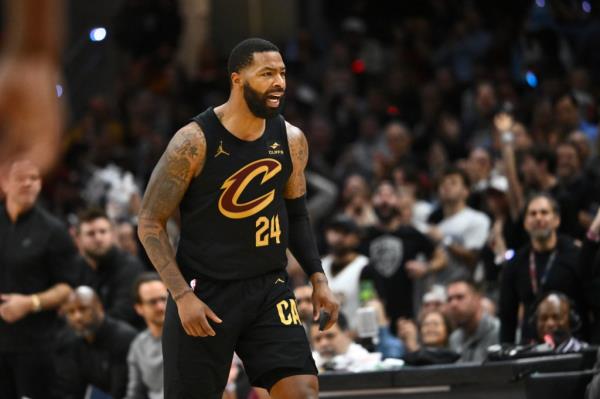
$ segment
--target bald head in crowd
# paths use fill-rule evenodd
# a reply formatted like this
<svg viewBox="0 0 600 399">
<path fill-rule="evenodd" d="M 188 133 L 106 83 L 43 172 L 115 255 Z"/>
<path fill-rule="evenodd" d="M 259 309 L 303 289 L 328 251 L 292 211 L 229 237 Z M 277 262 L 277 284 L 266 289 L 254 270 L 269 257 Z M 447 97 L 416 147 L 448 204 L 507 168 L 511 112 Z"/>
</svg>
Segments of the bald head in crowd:
<svg viewBox="0 0 600 399">
<path fill-rule="evenodd" d="M 97 330 L 102 323 L 105 317 L 104 309 L 97 295 L 93 289 L 87 286 L 79 286 L 70 294 L 66 302 L 63 306 L 63 310 L 67 318 L 69 326 L 79 335 L 89 341 L 93 341 Z"/>
</svg>

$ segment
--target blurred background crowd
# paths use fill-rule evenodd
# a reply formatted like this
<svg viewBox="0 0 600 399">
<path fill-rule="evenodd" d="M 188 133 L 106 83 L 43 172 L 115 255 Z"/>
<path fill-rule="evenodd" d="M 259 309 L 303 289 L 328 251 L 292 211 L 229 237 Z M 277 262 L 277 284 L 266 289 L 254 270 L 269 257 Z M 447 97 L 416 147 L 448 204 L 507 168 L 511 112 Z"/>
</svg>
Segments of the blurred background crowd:
<svg viewBox="0 0 600 399">
<path fill-rule="evenodd" d="M 174 132 L 206 107 L 224 102 L 230 92 L 225 60 L 232 44 L 251 33 L 276 42 L 288 67 L 284 117 L 306 133 L 311 153 L 307 170 L 309 210 L 331 287 L 341 300 L 343 317 L 331 331 L 320 332 L 311 322 L 310 287 L 294 259 L 290 257 L 290 283 L 296 291 L 298 316 L 307 328 L 320 369 L 359 369 L 389 357 L 414 365 L 486 360 L 493 344 L 519 344 L 531 350 L 575 351 L 600 341 L 600 142 L 598 135 L 600 84 L 600 4 L 593 1 L 546 0 L 493 2 L 426 0 L 418 2 L 319 1 L 291 2 L 279 22 L 279 5 L 264 1 L 260 16 L 252 15 L 251 2 L 239 8 L 249 21 L 246 29 L 219 18 L 217 1 L 124 0 L 112 9 L 106 30 L 91 32 L 94 42 L 110 41 L 95 57 L 113 57 L 94 61 L 88 71 L 66 69 L 65 83 L 56 89 L 71 101 L 62 159 L 52 174 L 44 178 L 39 202 L 44 209 L 67 225 L 74 247 L 54 232 L 54 251 L 61 250 L 70 268 L 61 278 L 74 286 L 87 285 L 69 296 L 63 312 L 68 321 L 60 344 L 65 378 L 61 386 L 76 397 L 89 382 L 121 398 L 130 375 L 128 398 L 153 396 L 134 392 L 131 377 L 151 386 L 156 370 L 138 365 L 159 337 L 166 289 L 145 271 L 153 270 L 136 239 L 136 215 L 148 177 Z M 0 351 L 8 352 L 17 344 L 1 335 L 31 327 L 22 321 L 36 316 L 34 307 L 13 322 L 0 311 Z M 79 370 L 77 361 L 102 358 L 121 363 L 108 374 L 100 366 L 89 376 Z M 120 326 L 109 328 L 122 345 L 106 356 L 101 339 L 105 317 Z M 35 192 L 36 179 L 8 178 L 3 187 L 7 198 L 25 185 Z M 243 397 L 265 394 L 241 390 L 235 361 L 228 392 Z M 67 62 L 81 64 L 78 57 L 94 60 L 73 38 Z M 177 246 L 178 222 L 176 215 L 170 223 L 170 239 Z M 227 40 L 217 36 L 223 24 L 233 31 Z M 281 33 L 287 17 L 294 19 L 289 32 Z M 2 257 L 6 263 L 10 252 L 5 240 Z M 31 176 L 31 165 L 17 168 Z"/>
</svg>

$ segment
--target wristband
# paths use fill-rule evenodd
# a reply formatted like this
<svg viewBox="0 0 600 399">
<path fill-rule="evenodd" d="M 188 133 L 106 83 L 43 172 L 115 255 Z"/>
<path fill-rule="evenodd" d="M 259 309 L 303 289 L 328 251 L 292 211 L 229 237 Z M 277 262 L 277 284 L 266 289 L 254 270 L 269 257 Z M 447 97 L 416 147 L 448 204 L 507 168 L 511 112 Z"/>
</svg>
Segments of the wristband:
<svg viewBox="0 0 600 399">
<path fill-rule="evenodd" d="M 32 301 L 32 311 L 35 313 L 37 313 L 41 311 L 42 310 L 41 301 L 38 295 L 36 294 L 34 294 L 30 296 Z"/>
</svg>

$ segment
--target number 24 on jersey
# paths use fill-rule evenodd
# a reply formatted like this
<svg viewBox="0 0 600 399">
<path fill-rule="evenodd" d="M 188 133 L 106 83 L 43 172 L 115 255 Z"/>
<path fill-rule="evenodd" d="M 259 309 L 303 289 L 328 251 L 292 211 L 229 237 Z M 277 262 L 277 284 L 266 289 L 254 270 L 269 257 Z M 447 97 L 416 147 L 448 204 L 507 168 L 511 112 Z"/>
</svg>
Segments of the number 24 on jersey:
<svg viewBox="0 0 600 399">
<path fill-rule="evenodd" d="M 276 215 L 270 218 L 263 216 L 259 217 L 256 221 L 256 247 L 260 247 L 267 246 L 273 241 L 278 244 L 280 243 L 280 237 L 281 233 L 279 221 L 279 217 L 280 216 Z"/>
</svg>

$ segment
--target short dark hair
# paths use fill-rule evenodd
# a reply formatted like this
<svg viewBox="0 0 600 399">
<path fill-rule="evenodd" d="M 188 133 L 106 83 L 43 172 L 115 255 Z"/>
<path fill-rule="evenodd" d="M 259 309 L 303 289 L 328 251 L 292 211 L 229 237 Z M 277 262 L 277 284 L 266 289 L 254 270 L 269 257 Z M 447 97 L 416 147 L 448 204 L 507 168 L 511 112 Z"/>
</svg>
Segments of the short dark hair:
<svg viewBox="0 0 600 399">
<path fill-rule="evenodd" d="M 228 72 L 230 76 L 234 72 L 238 72 L 252 63 L 253 59 L 253 54 L 257 52 L 272 52 L 270 51 L 280 52 L 279 48 L 269 41 L 259 38 L 250 38 L 241 42 L 234 47 L 229 55 L 228 64 Z"/>
<path fill-rule="evenodd" d="M 481 292 L 477 284 L 472 277 L 468 275 L 465 273 L 461 273 L 461 274 L 454 277 L 450 279 L 446 286 L 447 287 L 454 284 L 463 283 L 470 287 L 472 291 L 479 294 Z"/>
<path fill-rule="evenodd" d="M 346 234 L 353 234 L 360 235 L 361 231 L 360 228 L 353 218 L 347 215 L 343 214 L 337 214 L 329 220 L 325 227 L 326 232 L 330 230 L 340 232 Z"/>
<path fill-rule="evenodd" d="M 446 168 L 445 169 L 440 179 L 440 183 L 447 177 L 453 175 L 459 175 L 465 187 L 468 189 L 470 188 L 470 180 L 466 172 L 462 169 L 455 166 L 450 166 Z"/>
<path fill-rule="evenodd" d="M 106 212 L 102 208 L 96 207 L 91 207 L 80 212 L 77 217 L 78 221 L 78 226 L 81 226 L 82 223 L 86 223 L 98 219 L 102 218 L 111 221 Z"/>
<path fill-rule="evenodd" d="M 556 199 L 550 194 L 546 192 L 538 192 L 532 194 L 527 198 L 524 209 L 526 214 L 529 207 L 532 202 L 540 198 L 544 198 L 548 200 L 554 213 L 560 216 L 560 206 Z"/>
<path fill-rule="evenodd" d="M 135 303 L 139 304 L 142 302 L 139 293 L 139 289 L 141 285 L 148 282 L 157 281 L 162 281 L 158 273 L 154 272 L 143 272 L 135 279 L 133 284 L 132 291 L 132 296 Z"/>
<path fill-rule="evenodd" d="M 536 146 L 525 152 L 525 155 L 531 157 L 538 163 L 546 162 L 548 172 L 554 174 L 556 167 L 556 156 L 555 152 L 546 146 Z"/>
</svg>

